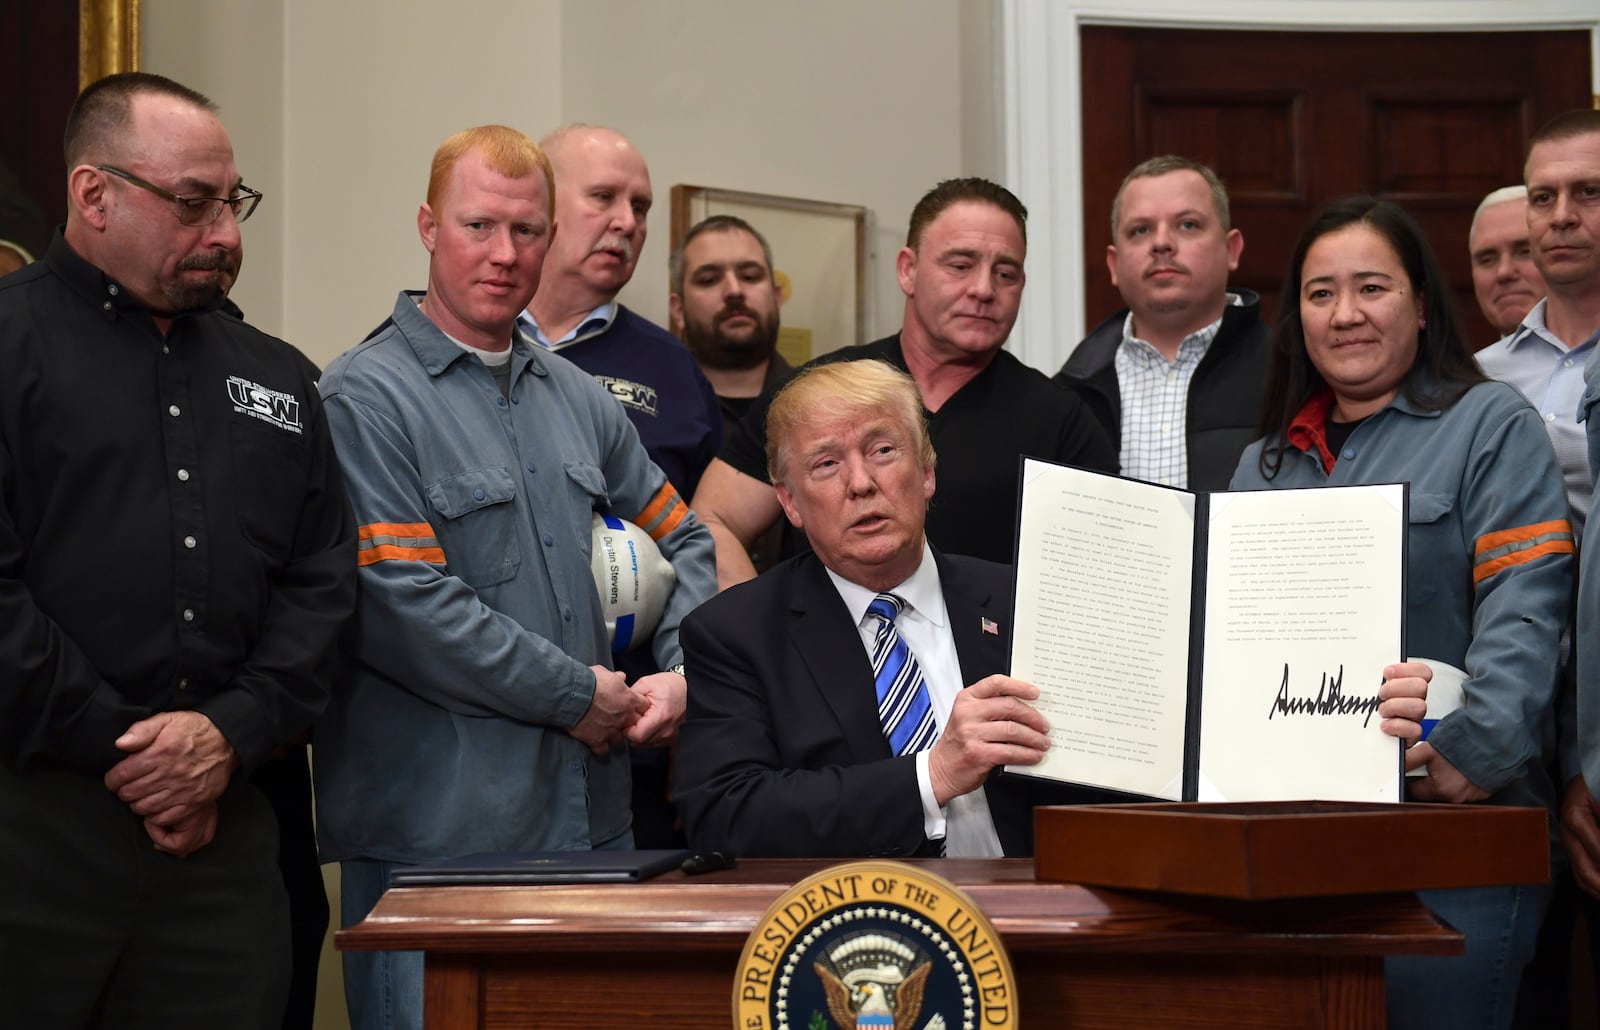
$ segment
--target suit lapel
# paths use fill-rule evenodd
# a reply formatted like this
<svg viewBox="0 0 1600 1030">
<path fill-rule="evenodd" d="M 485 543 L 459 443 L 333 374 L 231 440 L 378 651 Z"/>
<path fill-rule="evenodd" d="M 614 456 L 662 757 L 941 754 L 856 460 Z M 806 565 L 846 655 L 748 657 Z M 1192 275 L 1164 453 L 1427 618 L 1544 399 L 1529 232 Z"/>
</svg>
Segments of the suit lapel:
<svg viewBox="0 0 1600 1030">
<path fill-rule="evenodd" d="M 875 686 L 870 663 L 856 627 L 851 621 L 848 610 L 818 560 L 809 556 L 797 567 L 791 606 L 791 635 L 819 693 L 840 726 L 849 751 L 857 762 L 892 757 L 878 718 Z"/>
<path fill-rule="evenodd" d="M 1007 671 L 1007 644 L 1011 628 L 1006 623 L 1010 608 L 1008 599 L 996 597 L 988 585 L 978 581 L 935 551 L 952 634 L 961 668 L 963 687 L 987 676 Z M 986 621 L 993 624 L 995 632 L 984 632 Z"/>
</svg>

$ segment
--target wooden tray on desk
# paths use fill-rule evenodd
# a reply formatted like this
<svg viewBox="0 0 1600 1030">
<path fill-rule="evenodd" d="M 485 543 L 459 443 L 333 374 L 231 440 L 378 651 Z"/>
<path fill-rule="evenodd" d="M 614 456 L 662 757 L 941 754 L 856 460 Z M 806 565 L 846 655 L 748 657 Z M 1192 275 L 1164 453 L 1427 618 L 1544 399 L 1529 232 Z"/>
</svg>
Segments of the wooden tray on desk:
<svg viewBox="0 0 1600 1030">
<path fill-rule="evenodd" d="M 1549 874 L 1548 829 L 1544 810 L 1501 806 L 1299 802 L 1295 803 L 1169 803 L 1043 807 L 1035 810 L 1035 870 L 1039 880 L 1239 899 L 1273 899 L 1547 882 Z"/>
</svg>

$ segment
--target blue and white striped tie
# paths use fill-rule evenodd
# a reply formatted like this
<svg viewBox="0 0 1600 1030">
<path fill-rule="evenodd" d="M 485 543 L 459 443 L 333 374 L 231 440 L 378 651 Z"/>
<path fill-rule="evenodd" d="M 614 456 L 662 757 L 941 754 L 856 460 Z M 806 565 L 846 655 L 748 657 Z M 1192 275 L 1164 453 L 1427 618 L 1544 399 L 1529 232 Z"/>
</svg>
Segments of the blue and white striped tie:
<svg viewBox="0 0 1600 1030">
<path fill-rule="evenodd" d="M 938 732 L 927 690 L 919 665 L 895 627 L 895 619 L 907 604 L 902 598 L 891 594 L 879 594 L 866 611 L 879 620 L 872 653 L 879 717 L 886 737 L 895 755 L 908 755 L 924 750 L 933 744 Z"/>
</svg>

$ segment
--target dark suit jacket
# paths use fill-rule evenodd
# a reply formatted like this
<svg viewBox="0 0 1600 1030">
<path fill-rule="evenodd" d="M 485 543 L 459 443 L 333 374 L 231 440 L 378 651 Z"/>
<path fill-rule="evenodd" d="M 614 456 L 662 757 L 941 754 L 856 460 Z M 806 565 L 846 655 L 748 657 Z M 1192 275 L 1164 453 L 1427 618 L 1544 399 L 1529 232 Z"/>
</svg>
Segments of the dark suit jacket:
<svg viewBox="0 0 1600 1030">
<path fill-rule="evenodd" d="M 878 720 L 873 672 L 856 626 L 819 560 L 807 552 L 711 599 L 682 622 L 681 633 L 688 683 L 688 708 L 679 743 L 676 795 L 693 848 L 745 856 L 904 856 L 933 853 L 926 838 L 913 756 L 893 757 Z M 964 685 L 1006 670 L 1011 605 L 1010 568 L 982 560 L 935 553 Z M 1034 780 L 996 772 L 984 787 L 1001 844 L 1007 856 L 1032 853 L 1031 804 L 1039 797 Z M 998 633 L 982 632 L 984 618 L 995 621 Z"/>
</svg>

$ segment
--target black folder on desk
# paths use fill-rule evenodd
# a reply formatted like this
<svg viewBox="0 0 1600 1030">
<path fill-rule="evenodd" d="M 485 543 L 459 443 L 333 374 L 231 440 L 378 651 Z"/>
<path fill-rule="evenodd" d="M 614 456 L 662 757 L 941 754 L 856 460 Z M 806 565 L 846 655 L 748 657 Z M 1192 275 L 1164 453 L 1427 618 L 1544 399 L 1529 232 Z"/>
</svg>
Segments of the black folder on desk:
<svg viewBox="0 0 1600 1030">
<path fill-rule="evenodd" d="M 682 849 L 480 853 L 439 862 L 395 869 L 390 878 L 390 886 L 502 885 L 568 884 L 594 882 L 640 882 L 679 867 L 692 853 Z"/>
</svg>

